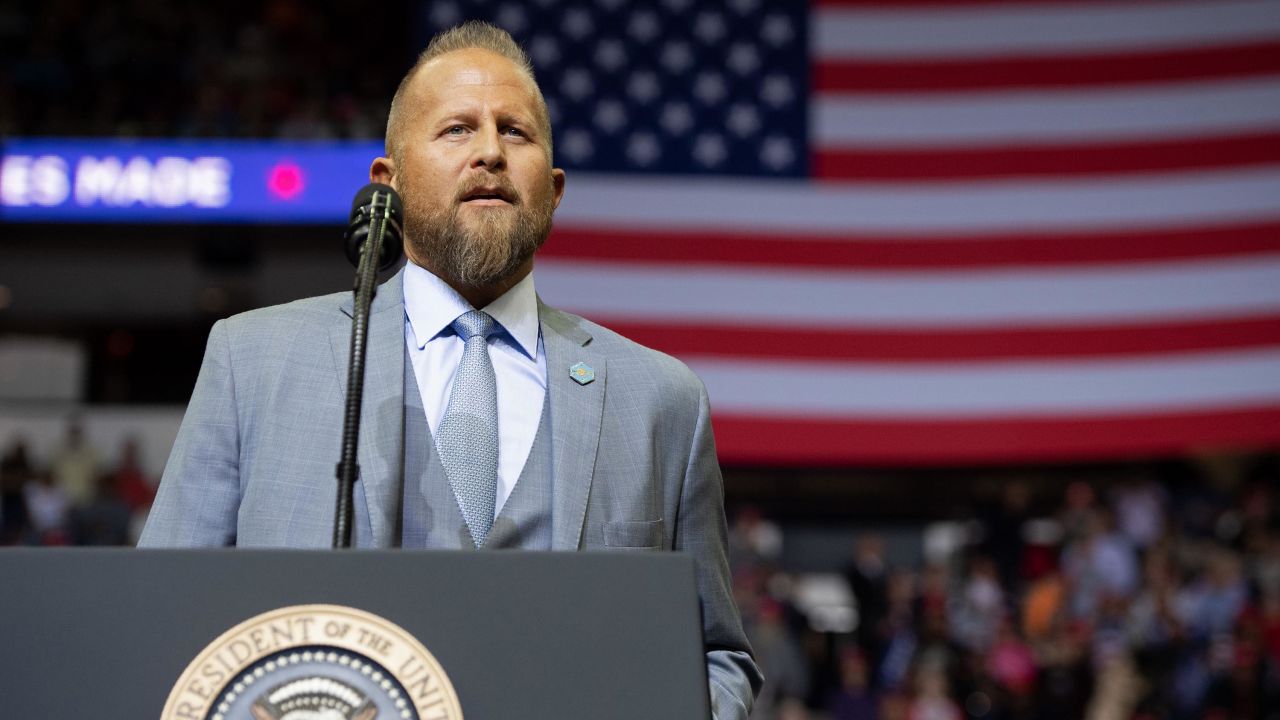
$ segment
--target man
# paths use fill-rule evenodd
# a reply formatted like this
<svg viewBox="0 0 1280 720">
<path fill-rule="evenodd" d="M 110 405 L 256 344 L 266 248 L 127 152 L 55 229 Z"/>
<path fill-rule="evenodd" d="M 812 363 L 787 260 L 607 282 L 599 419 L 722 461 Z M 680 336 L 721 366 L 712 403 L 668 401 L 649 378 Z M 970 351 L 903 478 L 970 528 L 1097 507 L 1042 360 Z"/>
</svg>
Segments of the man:
<svg viewBox="0 0 1280 720">
<path fill-rule="evenodd" d="M 395 186 L 404 199 L 407 266 L 380 288 L 372 309 L 356 499 L 355 544 L 367 547 L 677 550 L 696 558 L 713 713 L 722 720 L 746 717 L 761 682 L 734 605 L 727 562 L 721 478 L 715 455 L 705 388 L 683 364 L 580 318 L 540 304 L 533 288 L 532 256 L 550 232 L 552 215 L 564 192 L 565 173 L 552 167 L 550 119 L 527 58 L 506 33 L 486 24 L 468 23 L 436 37 L 402 82 L 391 105 L 385 156 L 372 162 L 371 179 Z M 330 543 L 335 492 L 332 467 L 339 445 L 350 326 L 350 292 L 245 313 L 214 325 L 202 369 L 140 546 L 209 546 L 325 547 Z"/>
</svg>

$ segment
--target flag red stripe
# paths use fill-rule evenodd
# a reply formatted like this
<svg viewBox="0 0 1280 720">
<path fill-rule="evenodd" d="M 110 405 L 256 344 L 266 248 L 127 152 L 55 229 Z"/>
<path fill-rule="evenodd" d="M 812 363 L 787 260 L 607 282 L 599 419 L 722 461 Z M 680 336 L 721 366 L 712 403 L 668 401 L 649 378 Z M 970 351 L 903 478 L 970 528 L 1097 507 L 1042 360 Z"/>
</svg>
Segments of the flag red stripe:
<svg viewBox="0 0 1280 720">
<path fill-rule="evenodd" d="M 1280 408 L 1270 408 L 1193 413 L 1038 419 L 1012 418 L 951 421 L 910 421 L 875 419 L 823 421 L 805 417 L 757 417 L 715 414 L 713 422 L 720 460 L 727 464 L 830 465 L 876 464 L 921 466 L 960 463 L 1037 462 L 1163 456 L 1196 450 L 1280 446 Z"/>
<path fill-rule="evenodd" d="M 933 327 L 906 330 L 803 328 L 773 328 L 627 321 L 593 316 L 594 320 L 642 344 L 680 357 L 715 356 L 739 358 L 885 362 L 923 362 L 928 363 L 964 361 L 1129 356 L 1280 345 L 1280 315 L 1258 317 L 1159 324 L 1074 327 L 980 328 Z"/>
<path fill-rule="evenodd" d="M 939 238 L 860 235 L 829 237 L 785 233 L 762 234 L 758 231 L 640 230 L 577 226 L 556 226 L 539 257 L 594 261 L 620 261 L 747 266 L 902 270 L 1029 266 L 1034 265 L 1083 265 L 1255 254 L 1280 250 L 1280 218 L 1268 222 L 1160 230 L 1139 230 L 1087 233 L 1036 232 Z"/>
<path fill-rule="evenodd" d="M 1280 162 L 1280 131 L 1232 136 L 1117 143 L 1098 143 L 1043 146 L 976 148 L 925 148 L 855 149 L 828 147 L 818 149 L 812 156 L 812 172 L 816 177 L 828 180 L 870 181 L 874 182 L 964 180 L 1018 176 L 1061 176 L 1154 172 L 1272 164 Z"/>
<path fill-rule="evenodd" d="M 1228 77 L 1246 77 L 1280 71 L 1280 44 L 1279 40 L 1210 47 L 1068 56 L 902 61 L 827 59 L 814 63 L 811 88 L 818 93 L 858 92 L 863 93 L 963 91 L 1020 88 L 1056 88 L 1166 82 Z"/>
</svg>

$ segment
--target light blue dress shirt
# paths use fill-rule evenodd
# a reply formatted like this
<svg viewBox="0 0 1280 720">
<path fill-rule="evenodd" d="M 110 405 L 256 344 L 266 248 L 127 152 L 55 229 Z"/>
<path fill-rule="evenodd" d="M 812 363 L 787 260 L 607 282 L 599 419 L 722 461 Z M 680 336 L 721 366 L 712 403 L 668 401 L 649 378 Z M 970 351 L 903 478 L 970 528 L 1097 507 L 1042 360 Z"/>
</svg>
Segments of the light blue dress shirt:
<svg viewBox="0 0 1280 720">
<path fill-rule="evenodd" d="M 542 342 L 532 272 L 484 309 L 505 330 L 488 339 L 489 352 L 496 376 L 499 442 L 498 484 L 495 508 L 495 517 L 513 490 L 532 447 L 541 417 L 547 384 L 546 362 Z M 403 287 L 406 313 L 405 340 L 430 429 L 434 436 L 447 408 L 453 378 L 463 354 L 464 342 L 449 326 L 457 317 L 475 308 L 446 283 L 428 271 L 410 262 L 405 267 Z"/>
</svg>

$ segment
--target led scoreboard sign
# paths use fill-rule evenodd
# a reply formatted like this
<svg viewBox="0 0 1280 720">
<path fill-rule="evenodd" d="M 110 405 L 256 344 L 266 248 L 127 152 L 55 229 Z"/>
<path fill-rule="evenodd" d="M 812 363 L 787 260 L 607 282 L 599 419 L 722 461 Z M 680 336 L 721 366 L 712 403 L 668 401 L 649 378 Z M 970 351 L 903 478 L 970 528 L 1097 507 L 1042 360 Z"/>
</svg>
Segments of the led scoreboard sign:
<svg viewBox="0 0 1280 720">
<path fill-rule="evenodd" d="M 344 223 L 354 192 L 368 182 L 368 170 L 373 159 L 384 153 L 380 142 L 175 141 L 9 139 L 0 146 L 0 218 L 7 222 L 236 223 Z"/>
</svg>

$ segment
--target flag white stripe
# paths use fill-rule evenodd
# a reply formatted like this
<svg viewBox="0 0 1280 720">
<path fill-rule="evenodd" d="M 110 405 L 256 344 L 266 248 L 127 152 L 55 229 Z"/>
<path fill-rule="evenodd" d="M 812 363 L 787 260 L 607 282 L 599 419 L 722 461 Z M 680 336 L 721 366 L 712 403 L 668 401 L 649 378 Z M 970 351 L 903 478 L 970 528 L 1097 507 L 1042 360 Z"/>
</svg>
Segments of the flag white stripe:
<svg viewBox="0 0 1280 720">
<path fill-rule="evenodd" d="M 1150 411 L 1176 411 L 1262 407 L 1280 402 L 1280 347 L 1255 350 L 1189 354 L 1141 360 L 1123 359 L 1103 361 L 943 363 L 918 366 L 882 364 L 724 360 L 694 357 L 684 358 L 706 384 L 714 411 L 721 413 L 789 414 L 806 416 L 955 419 L 1006 416 L 1068 416 Z"/>
<path fill-rule="evenodd" d="M 1140 263 L 1098 267 L 1014 270 L 895 272 L 697 267 L 633 263 L 581 263 L 550 258 L 537 261 L 538 289 L 550 303 L 590 316 L 651 321 L 712 322 L 739 325 L 815 326 L 872 328 L 931 327 L 946 324 L 980 327 L 1037 324 L 1111 324 L 1160 319 L 1183 320 L 1280 312 L 1280 254 L 1244 258 Z"/>
<path fill-rule="evenodd" d="M 688 230 L 828 234 L 846 236 L 862 233 L 911 234 L 949 234 L 1050 228 L 1062 231 L 1172 228 L 1223 221 L 1239 222 L 1275 218 L 1280 211 L 1280 167 L 1256 168 L 1101 178 L 1030 181 L 1025 179 L 955 183 L 872 184 L 862 183 L 814 183 L 791 180 L 754 180 L 719 178 L 714 182 L 688 177 L 631 177 L 570 173 L 564 200 L 555 215 L 557 226 L 596 228 L 614 226 L 627 229 Z"/>
<path fill-rule="evenodd" d="M 1012 146 L 1190 138 L 1262 130 L 1280 130 L 1280 76 L 1273 75 L 1245 80 L 1221 80 L 1147 86 L 1123 86 L 1062 90 L 1008 90 L 964 93 L 878 94 L 826 94 L 818 97 L 812 107 L 811 130 L 818 147 L 1003 147 Z"/>
<path fill-rule="evenodd" d="M 1280 32 L 1280 12 L 1271 0 L 1238 0 L 1223 2 L 1192 0 L 1184 2 L 1072 3 L 1049 3 L 996 7 L 986 6 L 916 9 L 819 7 L 810 22 L 811 49 L 817 58 L 851 56 L 882 59 L 966 58 L 1011 55 L 1079 54 L 1176 46 L 1189 47 L 1273 38 Z"/>
</svg>

